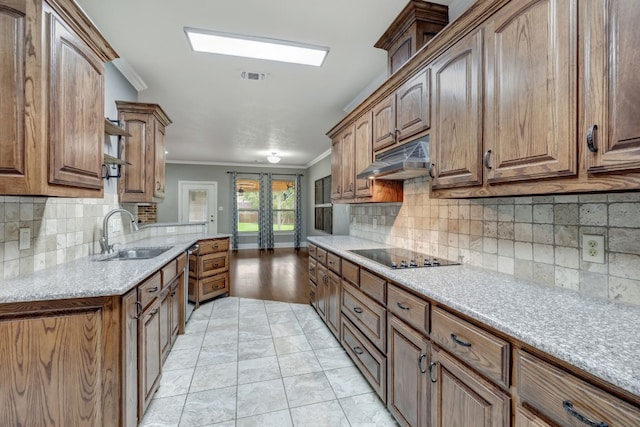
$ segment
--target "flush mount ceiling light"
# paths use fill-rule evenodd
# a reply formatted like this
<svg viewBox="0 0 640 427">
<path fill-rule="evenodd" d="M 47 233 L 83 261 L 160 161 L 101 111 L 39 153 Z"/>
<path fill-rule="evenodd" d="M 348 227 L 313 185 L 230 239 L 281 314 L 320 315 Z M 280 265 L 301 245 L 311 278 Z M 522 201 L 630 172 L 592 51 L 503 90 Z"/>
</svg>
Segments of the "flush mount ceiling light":
<svg viewBox="0 0 640 427">
<path fill-rule="evenodd" d="M 269 162 L 274 164 L 280 162 L 281 158 L 277 156 L 275 152 L 274 152 L 270 155 L 272 156 L 268 156 L 267 159 Z"/>
<path fill-rule="evenodd" d="M 229 33 L 217 32 L 185 27 L 184 29 L 191 47 L 195 51 L 277 61 L 316 66 L 322 66 L 329 50 L 328 48 L 274 39 Z"/>
</svg>

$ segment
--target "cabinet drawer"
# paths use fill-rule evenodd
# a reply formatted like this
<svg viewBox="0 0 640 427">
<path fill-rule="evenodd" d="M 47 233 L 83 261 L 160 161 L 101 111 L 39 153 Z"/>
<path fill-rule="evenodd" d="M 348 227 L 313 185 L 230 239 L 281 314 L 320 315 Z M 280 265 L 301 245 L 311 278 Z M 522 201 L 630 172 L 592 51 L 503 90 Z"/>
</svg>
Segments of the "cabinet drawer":
<svg viewBox="0 0 640 427">
<path fill-rule="evenodd" d="M 210 253 L 217 252 L 228 251 L 229 247 L 229 238 L 223 239 L 218 239 L 199 241 L 199 246 L 198 255 L 205 255 Z"/>
<path fill-rule="evenodd" d="M 223 274 L 212 277 L 201 279 L 199 283 L 200 289 L 200 299 L 202 300 L 214 297 L 222 294 L 228 291 L 228 272 L 227 274 Z"/>
<path fill-rule="evenodd" d="M 327 264 L 327 251 L 323 249 L 319 248 L 317 248 L 316 254 L 317 252 L 316 258 L 318 262 L 319 263 L 326 266 Z"/>
<path fill-rule="evenodd" d="M 341 258 L 338 256 L 332 253 L 328 253 L 327 256 L 327 265 L 329 269 L 339 275 L 341 274 Z"/>
<path fill-rule="evenodd" d="M 214 253 L 206 255 L 200 255 L 198 258 L 199 267 L 198 269 L 199 273 L 199 277 L 206 277 L 224 272 L 228 269 L 228 252 L 221 252 L 219 253 Z"/>
<path fill-rule="evenodd" d="M 432 311 L 431 334 L 431 339 L 442 347 L 498 384 L 506 388 L 509 388 L 509 374 L 510 368 L 509 364 L 510 344 L 503 340 L 435 306 Z"/>
<path fill-rule="evenodd" d="M 140 285 L 139 286 L 139 299 L 142 306 L 142 310 L 146 309 L 148 305 L 152 303 L 159 295 L 162 287 L 162 281 L 161 274 L 162 273 L 158 272 L 152 276 Z"/>
<path fill-rule="evenodd" d="M 309 257 L 316 259 L 317 255 L 317 246 L 314 245 L 310 243 L 308 247 Z"/>
<path fill-rule="evenodd" d="M 309 263 L 308 270 L 309 278 L 312 282 L 317 283 L 317 262 L 314 258 L 309 258 Z"/>
<path fill-rule="evenodd" d="M 360 275 L 360 290 L 369 296 L 383 305 L 387 304 L 386 303 L 386 281 L 383 279 L 361 268 Z"/>
<path fill-rule="evenodd" d="M 595 425 L 621 426 L 640 426 L 640 409 L 629 404 L 578 378 L 532 355 L 520 350 L 516 356 L 517 370 L 516 370 L 518 393 L 523 401 L 559 425 L 583 426 L 588 424 L 577 420 L 580 415 L 593 421 Z"/>
<path fill-rule="evenodd" d="M 341 266 L 342 273 L 342 277 L 349 282 L 359 287 L 359 266 L 349 261 L 342 259 Z"/>
<path fill-rule="evenodd" d="M 388 287 L 388 307 L 391 313 L 392 313 L 419 331 L 427 335 L 429 334 L 429 303 L 391 284 Z"/>
<path fill-rule="evenodd" d="M 344 348 L 370 384 L 379 397 L 386 403 L 386 357 L 371 345 L 367 340 L 348 319 L 344 319 L 341 323 L 341 341 Z"/>
<path fill-rule="evenodd" d="M 386 350 L 386 312 L 385 308 L 366 296 L 355 287 L 347 282 L 343 280 L 342 284 L 343 288 L 341 302 L 341 309 L 343 314 L 348 317 L 361 332 L 380 350 L 384 353 Z"/>
<path fill-rule="evenodd" d="M 177 275 L 177 258 L 168 263 L 161 269 L 162 279 L 162 287 L 164 288 L 168 286 L 173 280 Z"/>
</svg>

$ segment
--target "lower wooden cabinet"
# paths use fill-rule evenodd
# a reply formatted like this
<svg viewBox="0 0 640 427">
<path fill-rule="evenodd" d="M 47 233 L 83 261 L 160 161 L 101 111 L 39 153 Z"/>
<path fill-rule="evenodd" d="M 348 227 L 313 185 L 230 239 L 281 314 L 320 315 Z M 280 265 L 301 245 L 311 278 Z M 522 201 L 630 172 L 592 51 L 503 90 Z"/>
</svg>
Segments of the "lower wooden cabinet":
<svg viewBox="0 0 640 427">
<path fill-rule="evenodd" d="M 340 296 L 341 282 L 340 277 L 329 270 L 327 277 L 327 291 L 325 295 L 326 301 L 326 321 L 327 325 L 334 335 L 339 338 L 341 317 L 341 308 Z"/>
<path fill-rule="evenodd" d="M 424 336 L 418 333 L 396 317 L 390 315 L 388 321 L 388 382 L 387 405 L 388 409 L 399 423 L 404 426 L 427 426 L 429 422 L 429 383 L 428 376 L 430 362 L 428 341 Z"/>
<path fill-rule="evenodd" d="M 189 256 L 189 275 L 188 296 L 189 300 L 194 302 L 196 310 L 201 302 L 226 294 L 230 293 L 229 260 L 229 237 L 203 240 L 198 242 L 199 248 Z"/>
<path fill-rule="evenodd" d="M 138 373 L 139 377 L 139 419 L 141 419 L 158 387 L 161 373 L 161 323 L 160 306 L 161 302 L 157 298 L 142 314 L 140 320 L 138 349 L 139 353 Z"/>
<path fill-rule="evenodd" d="M 125 427 L 137 426 L 138 422 L 138 327 L 140 310 L 139 305 L 138 288 L 134 288 L 122 298 L 122 322 L 123 328 L 122 333 L 123 363 L 122 401 L 123 407 L 122 411 L 123 423 Z"/>
<path fill-rule="evenodd" d="M 328 275 L 326 267 L 319 264 L 317 266 L 318 283 L 317 288 L 317 304 L 316 309 L 321 318 L 326 322 L 326 296 L 328 292 Z"/>
<path fill-rule="evenodd" d="M 554 427 L 543 420 L 539 417 L 521 406 L 517 406 L 515 409 L 514 427 Z"/>
<path fill-rule="evenodd" d="M 463 426 L 468 427 L 500 427 L 509 426 L 511 422 L 511 398 L 497 387 L 484 379 L 438 347 L 434 344 L 431 349 L 433 369 L 431 369 L 431 427 Z"/>
</svg>

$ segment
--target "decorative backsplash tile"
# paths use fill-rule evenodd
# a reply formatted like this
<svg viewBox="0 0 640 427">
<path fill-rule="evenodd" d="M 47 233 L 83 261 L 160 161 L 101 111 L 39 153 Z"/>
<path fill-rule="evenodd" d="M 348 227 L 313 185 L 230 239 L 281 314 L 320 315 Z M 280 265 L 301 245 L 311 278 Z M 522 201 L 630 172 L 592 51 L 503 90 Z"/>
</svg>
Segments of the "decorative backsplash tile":
<svg viewBox="0 0 640 427">
<path fill-rule="evenodd" d="M 623 301 L 640 306 L 640 193 L 621 193 L 452 200 L 429 199 L 427 180 L 418 179 L 405 182 L 403 204 L 387 204 L 352 205 L 350 213 L 350 234 L 462 262 L 546 284 L 574 289 L 589 295 Z M 582 260 L 582 234 L 605 235 L 605 264 L 590 263 Z"/>
</svg>

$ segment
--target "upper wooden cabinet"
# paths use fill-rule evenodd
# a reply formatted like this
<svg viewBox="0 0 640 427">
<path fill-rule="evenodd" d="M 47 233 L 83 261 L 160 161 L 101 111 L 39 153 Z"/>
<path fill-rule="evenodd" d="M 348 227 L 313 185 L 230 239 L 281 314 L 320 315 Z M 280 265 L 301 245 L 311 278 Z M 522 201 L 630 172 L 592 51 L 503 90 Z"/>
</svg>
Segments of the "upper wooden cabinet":
<svg viewBox="0 0 640 427">
<path fill-rule="evenodd" d="M 332 141 L 331 164 L 331 201 L 342 199 L 342 169 L 343 165 L 342 154 L 342 142 L 341 135 L 337 135 Z"/>
<path fill-rule="evenodd" d="M 356 175 L 369 166 L 373 160 L 372 141 L 372 113 L 368 112 L 355 122 L 355 147 L 354 172 Z M 370 197 L 372 193 L 372 180 L 366 179 L 355 179 L 355 193 L 356 197 Z"/>
<path fill-rule="evenodd" d="M 130 202 L 139 203 L 152 202 L 164 197 L 165 187 L 165 128 L 172 122 L 159 105 L 121 101 L 116 101 L 118 116 L 122 126 L 132 136 L 123 138 L 122 151 L 122 159 L 131 164 L 123 168 L 122 176 L 119 180 L 119 202 Z"/>
<path fill-rule="evenodd" d="M 491 183 L 575 175 L 577 171 L 576 127 L 577 123 L 576 95 L 577 83 L 577 0 L 529 0 L 511 2 L 489 19 L 486 25 L 486 54 L 485 131 L 484 146 L 487 181 Z"/>
<path fill-rule="evenodd" d="M 408 138 L 429 128 L 430 122 L 429 70 L 427 69 L 415 76 L 405 83 L 394 93 L 374 106 L 372 110 L 373 118 L 373 150 L 377 152 L 403 142 Z"/>
<path fill-rule="evenodd" d="M 342 181 L 342 192 L 341 197 L 344 199 L 349 199 L 354 197 L 356 188 L 355 181 L 354 159 L 355 151 L 355 126 L 351 126 L 345 130 L 341 136 L 342 152 L 341 162 L 342 164 L 342 171 L 341 175 Z"/>
<path fill-rule="evenodd" d="M 430 146 L 433 179 L 432 188 L 439 188 L 474 185 L 480 185 L 482 181 L 482 96 L 483 70 L 482 66 L 483 50 L 483 32 L 479 30 L 467 36 L 448 50 L 431 64 L 431 74 L 433 93 L 433 124 L 431 134 L 433 142 Z"/>
<path fill-rule="evenodd" d="M 103 63 L 118 58 L 116 54 L 74 2 L 70 0 L 56 0 L 28 2 L 22 0 L 1 0 L 0 6 L 0 125 L 3 130 L 0 142 L 0 194 L 41 195 L 72 197 L 103 197 L 102 169 L 104 137 L 104 72 Z"/>
<path fill-rule="evenodd" d="M 588 7 L 581 8 L 584 32 L 584 78 L 582 86 L 584 93 L 584 119 L 580 127 L 580 143 L 585 150 L 587 172 L 594 173 L 640 169 L 640 104 L 637 99 L 640 92 L 640 77 L 637 50 L 640 45 L 640 32 L 637 27 L 640 19 L 640 11 L 635 0 L 622 0 L 612 1 L 600 0 L 589 3 Z M 590 149 L 587 141 L 591 138 L 593 142 Z"/>
</svg>

